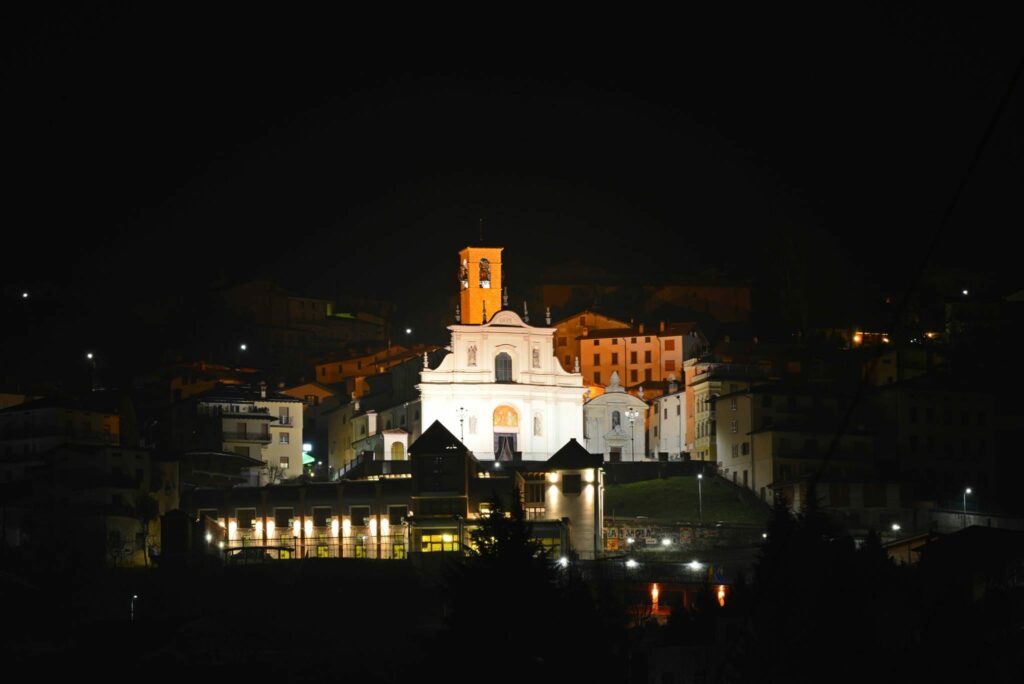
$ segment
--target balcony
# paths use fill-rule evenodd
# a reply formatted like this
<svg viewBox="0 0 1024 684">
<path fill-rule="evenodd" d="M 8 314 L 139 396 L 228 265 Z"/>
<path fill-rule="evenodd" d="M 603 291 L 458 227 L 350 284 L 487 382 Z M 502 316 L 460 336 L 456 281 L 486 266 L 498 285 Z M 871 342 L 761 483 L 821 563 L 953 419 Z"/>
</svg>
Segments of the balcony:
<svg viewBox="0 0 1024 684">
<path fill-rule="evenodd" d="M 241 442 L 252 442 L 264 444 L 269 444 L 272 440 L 272 435 L 269 433 L 258 433 L 234 432 L 224 431 L 222 434 L 222 441 Z"/>
<path fill-rule="evenodd" d="M 278 425 L 280 426 L 289 427 L 294 426 L 294 417 L 290 416 L 278 416 Z"/>
</svg>

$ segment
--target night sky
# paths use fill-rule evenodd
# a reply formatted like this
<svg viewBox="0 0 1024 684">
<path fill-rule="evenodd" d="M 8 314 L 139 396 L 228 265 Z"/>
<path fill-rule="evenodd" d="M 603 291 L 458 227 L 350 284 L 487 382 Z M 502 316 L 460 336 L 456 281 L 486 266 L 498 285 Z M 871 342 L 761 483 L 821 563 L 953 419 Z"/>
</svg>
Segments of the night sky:
<svg viewBox="0 0 1024 684">
<path fill-rule="evenodd" d="M 580 262 L 657 281 L 708 268 L 757 283 L 777 277 L 781 261 L 817 262 L 808 271 L 827 285 L 871 283 L 901 291 L 910 278 L 1022 57 L 1016 17 L 880 3 L 818 13 L 750 13 L 738 7 L 717 15 L 561 16 L 505 6 L 499 14 L 329 14 L 251 14 L 249 9 L 84 7 L 3 11 L 2 74 L 7 257 L 2 275 L 6 297 L 52 283 L 68 311 L 89 319 L 110 296 L 134 300 L 266 275 L 307 294 L 378 294 L 408 305 L 428 293 L 454 291 L 455 251 L 476 239 L 482 217 L 485 241 L 503 245 L 513 287 L 563 263 Z M 1002 235 L 1015 233 L 1024 218 L 1019 192 L 1024 144 L 1024 94 L 1017 88 L 944 236 L 933 264 L 982 270 L 1012 288 L 1016 258 Z"/>
</svg>

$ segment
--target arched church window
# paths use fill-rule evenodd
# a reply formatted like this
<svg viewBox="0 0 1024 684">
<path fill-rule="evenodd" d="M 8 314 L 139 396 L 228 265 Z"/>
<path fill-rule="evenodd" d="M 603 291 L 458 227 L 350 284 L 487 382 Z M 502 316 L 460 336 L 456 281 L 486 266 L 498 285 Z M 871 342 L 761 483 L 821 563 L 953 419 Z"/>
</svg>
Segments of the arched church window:
<svg viewBox="0 0 1024 684">
<path fill-rule="evenodd" d="M 490 288 L 491 272 L 489 261 L 485 258 L 481 258 L 479 265 L 479 272 L 480 288 Z"/>
<path fill-rule="evenodd" d="M 502 352 L 495 357 L 495 364 L 496 382 L 513 382 L 512 371 L 512 360 L 509 354 Z"/>
<path fill-rule="evenodd" d="M 467 289 L 469 286 L 468 263 L 467 259 L 463 259 L 459 269 L 459 280 L 461 284 L 462 289 Z"/>
<path fill-rule="evenodd" d="M 621 423 L 621 416 L 620 412 L 616 410 L 612 412 L 612 429 L 620 428 Z"/>
</svg>

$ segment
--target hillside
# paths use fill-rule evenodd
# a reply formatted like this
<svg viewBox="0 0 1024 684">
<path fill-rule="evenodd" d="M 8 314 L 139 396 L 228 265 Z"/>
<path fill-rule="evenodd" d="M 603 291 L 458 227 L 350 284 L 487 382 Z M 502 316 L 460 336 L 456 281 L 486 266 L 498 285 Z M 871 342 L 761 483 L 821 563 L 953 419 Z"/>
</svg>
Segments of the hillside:
<svg viewBox="0 0 1024 684">
<path fill-rule="evenodd" d="M 680 476 L 619 485 L 608 485 L 605 492 L 605 516 L 623 518 L 645 516 L 653 521 L 695 523 L 699 520 L 698 503 L 698 485 L 696 476 Z M 703 519 L 705 523 L 721 522 L 725 523 L 763 525 L 769 516 L 769 507 L 756 499 L 753 495 L 715 476 L 708 476 L 702 481 Z"/>
</svg>

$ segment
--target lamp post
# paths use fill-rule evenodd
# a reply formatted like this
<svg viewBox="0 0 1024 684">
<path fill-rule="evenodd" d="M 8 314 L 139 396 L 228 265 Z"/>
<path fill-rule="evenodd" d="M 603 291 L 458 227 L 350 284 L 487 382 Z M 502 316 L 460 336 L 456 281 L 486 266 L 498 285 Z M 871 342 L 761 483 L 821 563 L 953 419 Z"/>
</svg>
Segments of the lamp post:
<svg viewBox="0 0 1024 684">
<path fill-rule="evenodd" d="M 678 448 L 679 452 L 678 456 L 679 460 L 682 460 L 683 448 L 682 435 L 683 437 L 683 417 L 681 408 L 682 404 L 682 392 L 677 397 L 678 404 L 677 408 L 677 412 L 680 418 L 679 423 Z"/>
<path fill-rule="evenodd" d="M 698 473 L 697 477 L 698 487 L 699 514 L 699 522 L 701 526 L 703 524 L 702 507 L 702 480 L 703 476 L 702 473 Z"/>
<path fill-rule="evenodd" d="M 967 487 L 963 494 L 963 518 L 964 522 L 963 526 L 966 527 L 967 525 L 967 516 L 966 499 L 967 495 L 972 494 L 972 490 L 971 487 Z"/>
<path fill-rule="evenodd" d="M 631 461 L 635 461 L 635 423 L 639 413 L 635 408 L 631 408 L 626 411 L 626 415 L 631 427 Z"/>
<path fill-rule="evenodd" d="M 138 598 L 138 594 L 133 594 L 131 598 L 130 611 L 130 622 L 134 623 L 134 607 L 136 599 Z"/>
<path fill-rule="evenodd" d="M 464 442 L 464 420 L 468 412 L 464 407 L 459 407 L 456 412 L 458 416 L 460 425 L 460 441 Z"/>
</svg>

